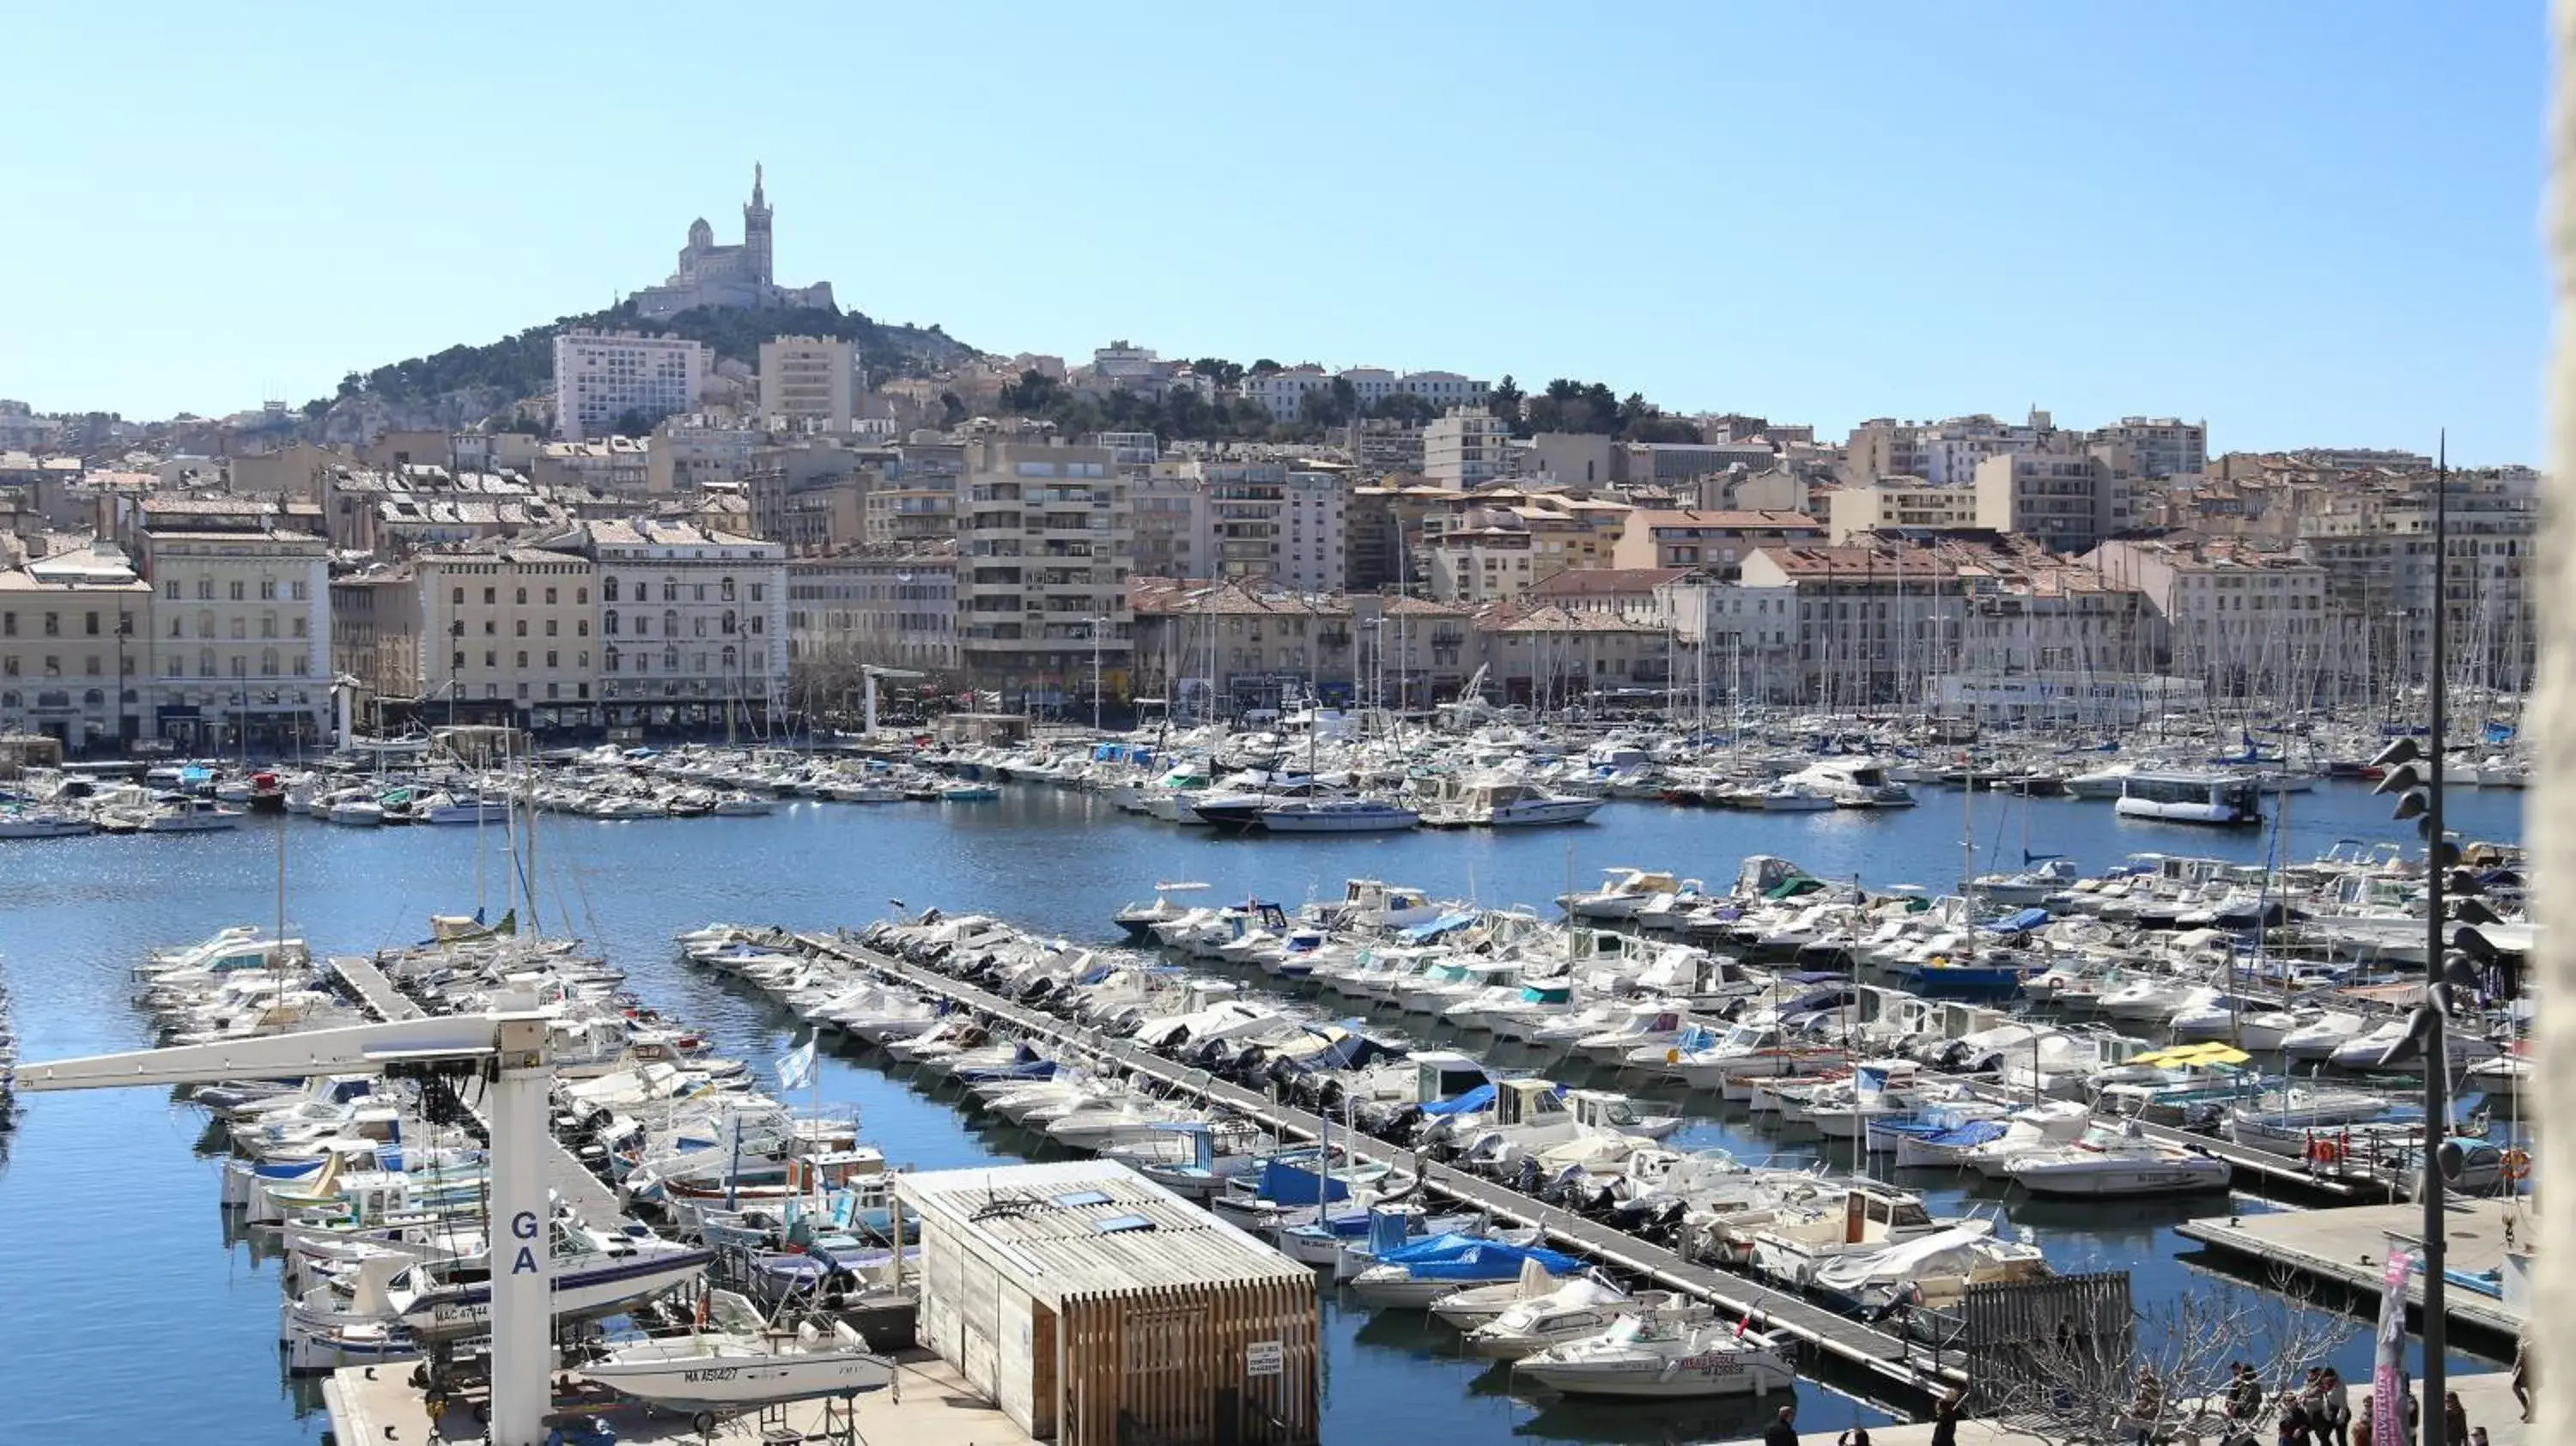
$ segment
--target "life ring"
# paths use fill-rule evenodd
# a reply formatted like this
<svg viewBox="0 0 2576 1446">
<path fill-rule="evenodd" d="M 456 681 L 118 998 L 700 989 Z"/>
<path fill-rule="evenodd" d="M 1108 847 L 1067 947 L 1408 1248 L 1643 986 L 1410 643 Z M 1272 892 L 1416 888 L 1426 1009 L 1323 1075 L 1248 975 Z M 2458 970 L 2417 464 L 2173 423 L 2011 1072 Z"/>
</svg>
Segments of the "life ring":
<svg viewBox="0 0 2576 1446">
<path fill-rule="evenodd" d="M 2340 1163 L 2343 1153 L 2340 1143 L 2332 1138 L 2318 1137 L 2311 1140 L 2309 1150 L 2309 1158 L 2317 1164 L 2330 1166 Z"/>
<path fill-rule="evenodd" d="M 2530 1170 L 2530 1157 L 2527 1151 L 2519 1147 L 2506 1150 L 2502 1156 L 2503 1178 L 2510 1182 L 2520 1182 L 2528 1177 Z"/>
</svg>

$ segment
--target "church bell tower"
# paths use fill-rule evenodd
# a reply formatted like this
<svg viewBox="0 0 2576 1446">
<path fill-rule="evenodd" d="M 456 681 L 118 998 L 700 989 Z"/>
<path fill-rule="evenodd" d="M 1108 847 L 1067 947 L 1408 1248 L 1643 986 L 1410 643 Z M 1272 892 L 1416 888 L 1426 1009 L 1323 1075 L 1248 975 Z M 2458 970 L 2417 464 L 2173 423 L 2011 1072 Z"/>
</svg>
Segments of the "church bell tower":
<svg viewBox="0 0 2576 1446">
<path fill-rule="evenodd" d="M 772 285 L 772 212 L 765 199 L 762 167 L 756 162 L 754 187 L 750 200 L 744 208 L 744 244 L 754 282 L 762 286 Z"/>
</svg>

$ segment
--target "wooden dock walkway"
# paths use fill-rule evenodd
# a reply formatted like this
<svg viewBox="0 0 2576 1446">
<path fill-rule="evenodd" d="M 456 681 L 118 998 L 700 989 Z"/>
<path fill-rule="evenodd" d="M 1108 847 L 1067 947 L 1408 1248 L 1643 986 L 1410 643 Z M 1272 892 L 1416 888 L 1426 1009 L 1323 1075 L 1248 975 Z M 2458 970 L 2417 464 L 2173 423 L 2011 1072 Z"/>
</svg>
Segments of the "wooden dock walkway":
<svg viewBox="0 0 2576 1446">
<path fill-rule="evenodd" d="M 1350 1146 L 1362 1158 L 1418 1169 L 1427 1189 L 1509 1221 L 1537 1227 L 1552 1241 L 1575 1253 L 1711 1303 L 1736 1318 L 1749 1316 L 1763 1329 L 1781 1332 L 1881 1381 L 1927 1397 L 1953 1389 L 1965 1379 L 1960 1363 L 1770 1287 L 1683 1259 L 1677 1254 L 1472 1175 L 1426 1162 L 1371 1137 L 1359 1136 Z M 1151 1079 L 1178 1093 L 1232 1109 L 1289 1138 L 1344 1137 L 1329 1120 L 1154 1054 L 1131 1040 L 1112 1039 L 942 975 L 828 935 L 799 935 L 804 947 L 1010 1022 L 1013 1027 Z"/>
<path fill-rule="evenodd" d="M 2239 1257 L 2375 1297 L 2381 1293 L 2381 1274 L 2392 1237 L 2409 1246 L 2422 1238 L 2422 1208 L 2408 1203 L 2289 1211 L 2194 1220 L 2175 1227 L 2182 1237 Z M 2479 1275 L 2502 1270 L 2508 1228 L 2526 1240 L 2537 1223 L 2519 1198 L 2455 1200 L 2447 1208 L 2446 1259 L 2453 1274 Z M 2510 1339 L 2528 1327 L 2529 1315 L 2453 1280 L 2446 1291 L 2446 1318 L 2451 1322 Z M 2420 1311 L 2423 1283 L 2419 1275 L 2409 1282 L 2409 1295 Z"/>
<path fill-rule="evenodd" d="M 627 1218 L 612 1190 L 588 1170 L 558 1141 L 549 1134 L 547 1159 L 550 1188 L 583 1222 L 595 1228 L 614 1229 Z M 387 1022 L 425 1017 L 419 1006 L 399 991 L 371 959 L 361 956 L 333 956 L 329 962 L 330 969 L 375 1018 Z M 460 1090 L 460 1099 L 481 1118 L 479 1090 Z"/>
</svg>

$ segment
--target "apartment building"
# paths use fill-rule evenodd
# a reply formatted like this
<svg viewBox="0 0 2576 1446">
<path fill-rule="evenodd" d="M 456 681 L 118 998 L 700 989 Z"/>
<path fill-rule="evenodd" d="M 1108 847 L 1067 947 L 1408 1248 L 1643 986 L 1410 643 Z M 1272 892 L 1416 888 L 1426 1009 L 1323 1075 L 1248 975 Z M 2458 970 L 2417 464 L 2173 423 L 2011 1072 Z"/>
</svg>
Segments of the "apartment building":
<svg viewBox="0 0 2576 1446">
<path fill-rule="evenodd" d="M 1985 413 L 1921 423 L 1879 417 L 1859 424 L 1849 433 L 1844 450 L 1844 479 L 1862 485 L 1889 476 L 1914 476 L 1942 486 L 1969 482 L 1980 464 L 1991 457 L 2047 450 L 2074 451 L 2073 439 L 2060 435 L 2047 411 L 2032 410 L 2025 424 L 2006 424 Z"/>
<path fill-rule="evenodd" d="M 844 693 L 861 686 L 860 668 L 882 665 L 936 675 L 953 674 L 960 665 L 958 619 L 958 559 L 953 542 L 936 548 L 874 547 L 833 556 L 793 559 L 787 564 L 789 677 L 809 702 L 839 707 Z"/>
<path fill-rule="evenodd" d="M 1911 476 L 1887 476 L 1874 482 L 1831 489 L 1823 494 L 1828 533 L 1835 543 L 1845 543 L 1858 534 L 1888 529 L 1954 530 L 1977 527 L 1977 490 L 1973 483 L 1940 485 Z"/>
<path fill-rule="evenodd" d="M 1194 463 L 1196 489 L 1152 487 L 1138 501 L 1139 572 L 1149 530 L 1159 534 L 1171 511 L 1148 514 L 1142 504 L 1149 499 L 1166 508 L 1185 500 L 1196 533 L 1191 546 L 1175 548 L 1173 575 L 1188 575 L 1194 564 L 1209 576 L 1232 579 L 1269 578 L 1293 590 L 1314 592 L 1339 591 L 1344 579 L 1348 502 L 1340 475 L 1331 472 L 1294 469 L 1281 464 Z"/>
<path fill-rule="evenodd" d="M 2207 469 L 2208 459 L 2206 423 L 2186 423 L 2177 418 L 2155 418 L 2131 416 L 2091 433 L 2093 444 L 2124 448 L 2135 476 L 2152 479 L 2199 475 Z"/>
<path fill-rule="evenodd" d="M 2133 484 L 2100 456 L 2029 452 L 1998 454 L 1979 462 L 1974 471 L 1978 526 L 1988 530 L 2023 535 L 2065 554 L 2087 552 L 2111 535 L 2133 526 Z"/>
<path fill-rule="evenodd" d="M 2153 662 L 2171 673 L 2203 681 L 2213 695 L 2285 702 L 2318 697 L 2321 685 L 2340 671 L 2346 619 L 2330 606 L 2327 568 L 2293 553 L 2264 551 L 2232 540 L 2113 539 L 2085 559 L 2107 577 L 2140 592 L 2157 626 L 2144 642 Z"/>
<path fill-rule="evenodd" d="M 864 543 L 873 547 L 917 545 L 953 541 L 957 532 L 957 494 L 953 483 L 943 481 L 937 485 L 881 487 L 868 492 L 862 502 Z"/>
<path fill-rule="evenodd" d="M 1751 551 L 1762 546 L 1824 542 L 1827 528 L 1803 512 L 1656 510 L 1640 508 L 1628 517 L 1612 556 L 1611 565 L 1622 568 L 1677 568 L 1710 570 L 1718 581 L 1733 581 Z"/>
<path fill-rule="evenodd" d="M 1120 697 L 1126 687 L 1129 653 L 1127 580 L 1132 567 L 1134 532 L 1128 479 L 1110 448 L 993 440 L 968 443 L 957 480 L 961 609 L 960 662 L 977 688 L 1002 692 L 1008 701 L 1060 707 L 1089 696 L 1094 658 L 1099 659 L 1103 692 Z"/>
<path fill-rule="evenodd" d="M 144 699 L 153 647 L 151 627 L 154 594 L 115 544 L 100 541 L 33 558 L 18 568 L 0 568 L 0 734 L 31 733 L 53 737 L 72 751 L 150 736 L 151 713 Z"/>
<path fill-rule="evenodd" d="M 1538 580 L 1538 551 L 1535 537 L 1522 521 L 1507 510 L 1484 511 L 1445 528 L 1425 546 L 1429 596 L 1437 601 L 1471 607 L 1521 596 Z"/>
<path fill-rule="evenodd" d="M 1424 425 L 1424 477 L 1434 485 L 1463 489 L 1476 487 L 1515 475 L 1518 463 L 1508 423 L 1480 408 L 1457 407 Z"/>
<path fill-rule="evenodd" d="M 781 420 L 790 425 L 842 433 L 850 431 L 857 392 L 855 351 L 852 342 L 831 338 L 796 336 L 771 339 L 760 344 L 758 362 L 759 410 L 763 417 Z"/>
<path fill-rule="evenodd" d="M 786 668 L 786 577 L 783 545 L 679 522 L 638 519 L 589 521 L 547 546 L 575 552 L 595 563 L 599 617 L 599 697 L 604 724 L 613 729 L 761 727 L 781 710 Z"/>
<path fill-rule="evenodd" d="M 1464 498 L 1458 490 L 1392 477 L 1384 484 L 1351 488 L 1345 502 L 1344 543 L 1344 587 L 1355 592 L 1372 592 L 1392 588 L 1408 590 L 1420 587 L 1425 577 L 1425 566 L 1417 559 L 1429 533 L 1438 530 L 1433 518 L 1443 516 Z"/>
<path fill-rule="evenodd" d="M 1172 579 L 1138 579 L 1132 590 L 1133 684 L 1139 696 L 1162 696 L 1183 716 L 1237 715 L 1249 709 L 1278 708 L 1310 695 L 1338 704 L 1355 697 L 1359 676 L 1352 599 L 1285 589 L 1260 579 L 1232 580 L 1206 585 Z"/>
<path fill-rule="evenodd" d="M 2355 478 L 2309 499 L 2309 505 L 2287 519 L 2300 553 L 2324 569 L 2330 605 L 2353 621 L 2351 644 L 2342 656 L 2353 687 L 2426 683 L 2434 621 L 2434 475 L 2406 477 Z M 2446 497 L 2448 552 L 2442 615 L 2450 663 L 2461 675 L 2505 689 L 2528 689 L 2536 668 L 2537 475 L 2524 468 L 2452 474 Z"/>
<path fill-rule="evenodd" d="M 333 576 L 330 585 L 331 668 L 336 677 L 352 680 L 354 713 L 377 732 L 385 725 L 385 706 L 419 699 L 422 632 L 421 592 L 409 561 Z"/>
<path fill-rule="evenodd" d="M 153 724 L 143 735 L 168 738 L 183 748 L 219 748 L 243 743 L 273 748 L 320 740 L 330 714 L 328 542 L 321 536 L 280 526 L 283 516 L 267 504 L 237 499 L 146 499 L 140 504 L 136 534 L 143 575 L 154 591 L 147 684 Z"/>
<path fill-rule="evenodd" d="M 600 615 L 598 566 L 590 557 L 563 545 L 531 546 L 504 543 L 429 550 L 411 559 L 418 616 L 416 694 L 423 717 L 513 724 L 537 732 L 596 725 L 604 639 L 594 635 Z M 410 622 L 388 611 L 378 624 Z"/>
<path fill-rule="evenodd" d="M 1386 368 L 1354 367 L 1333 374 L 1310 362 L 1259 376 L 1246 376 L 1239 385 L 1242 395 L 1262 406 L 1274 419 L 1292 420 L 1300 416 L 1309 393 L 1333 390 L 1337 382 L 1348 384 L 1356 405 L 1364 410 L 1401 395 L 1416 397 L 1441 410 L 1460 408 L 1484 409 L 1490 389 L 1489 383 L 1452 372 L 1434 370 L 1399 374 Z"/>
<path fill-rule="evenodd" d="M 695 410 L 712 360 L 705 345 L 681 338 L 575 328 L 557 336 L 553 345 L 557 435 L 564 441 L 578 443 L 617 433 L 621 423 L 639 420 L 646 429 L 670 416 Z"/>
<path fill-rule="evenodd" d="M 1134 576 L 1182 578 L 1203 575 L 1215 565 L 1211 559 L 1212 526 L 1206 484 L 1189 463 L 1159 463 L 1130 481 L 1133 540 L 1131 567 Z"/>
</svg>

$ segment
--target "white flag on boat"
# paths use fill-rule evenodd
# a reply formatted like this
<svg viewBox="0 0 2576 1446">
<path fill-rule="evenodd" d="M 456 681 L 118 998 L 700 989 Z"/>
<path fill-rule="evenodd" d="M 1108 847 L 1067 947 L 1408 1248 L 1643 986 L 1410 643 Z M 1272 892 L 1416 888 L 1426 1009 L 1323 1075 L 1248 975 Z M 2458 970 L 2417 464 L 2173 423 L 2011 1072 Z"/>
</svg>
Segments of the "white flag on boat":
<svg viewBox="0 0 2576 1446">
<path fill-rule="evenodd" d="M 818 1031 L 804 1043 L 779 1058 L 776 1063 L 780 1088 L 788 1090 L 805 1088 L 815 1084 L 817 1067 L 816 1054 L 816 1040 L 820 1036 Z"/>
</svg>

